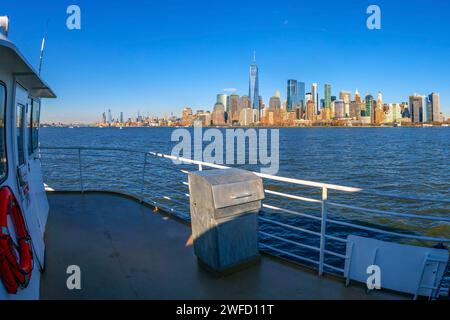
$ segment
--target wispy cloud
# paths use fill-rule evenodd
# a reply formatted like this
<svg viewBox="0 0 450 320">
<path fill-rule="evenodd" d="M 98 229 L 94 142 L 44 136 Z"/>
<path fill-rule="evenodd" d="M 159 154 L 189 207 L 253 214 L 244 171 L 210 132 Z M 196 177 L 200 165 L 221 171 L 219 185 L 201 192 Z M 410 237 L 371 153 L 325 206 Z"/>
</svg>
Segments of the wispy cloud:
<svg viewBox="0 0 450 320">
<path fill-rule="evenodd" d="M 237 89 L 235 88 L 226 88 L 222 89 L 222 91 L 230 93 L 233 93 L 237 91 Z"/>
</svg>

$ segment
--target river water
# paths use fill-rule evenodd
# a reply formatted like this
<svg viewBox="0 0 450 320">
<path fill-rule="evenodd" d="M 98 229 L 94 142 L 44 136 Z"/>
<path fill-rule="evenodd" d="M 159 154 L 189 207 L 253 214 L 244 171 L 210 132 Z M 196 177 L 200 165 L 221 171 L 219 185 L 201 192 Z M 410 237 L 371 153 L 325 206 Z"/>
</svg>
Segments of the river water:
<svg viewBox="0 0 450 320">
<path fill-rule="evenodd" d="M 430 200 L 450 200 L 450 128 L 285 128 L 279 130 L 279 176 L 363 188 L 363 193 L 345 194 L 341 192 L 330 192 L 329 201 L 362 207 L 404 213 L 450 217 L 450 206 L 449 202 L 435 202 Z M 105 150 L 102 157 L 98 151 L 83 151 L 83 176 L 85 187 L 100 188 L 112 187 L 133 193 L 143 192 L 147 196 L 165 202 L 163 196 L 176 191 L 178 195 L 172 198 L 179 201 L 172 206 L 188 218 L 188 200 L 182 196 L 189 190 L 181 182 L 187 180 L 183 173 L 173 170 L 175 166 L 167 160 L 157 161 L 149 160 L 146 170 L 145 189 L 139 191 L 139 184 L 142 174 L 143 155 L 139 153 L 119 153 Z M 172 128 L 82 128 L 42 128 L 40 132 L 41 146 L 65 147 L 119 148 L 140 151 L 151 151 L 169 154 L 177 142 L 171 142 Z M 366 226 L 380 228 L 384 230 L 436 237 L 450 237 L 450 224 L 445 222 L 435 222 L 364 213 L 336 207 L 329 207 L 329 216 L 338 221 L 353 222 Z M 42 150 L 43 171 L 45 182 L 52 186 L 63 188 L 71 184 L 78 187 L 79 169 L 76 150 Z M 318 246 L 318 237 L 276 224 L 261 223 L 261 230 L 274 235 L 313 246 Z M 260 216 L 283 223 L 315 231 L 320 231 L 320 222 L 279 211 L 264 209 Z M 265 203 L 301 213 L 320 216 L 320 204 L 308 203 L 267 195 Z M 321 190 L 265 180 L 265 187 L 271 190 L 320 199 Z M 261 235 L 261 242 L 285 251 L 317 260 L 317 252 Z M 330 224 L 326 232 L 344 238 L 350 233 L 373 236 L 370 232 Z M 329 240 L 326 248 L 342 253 L 346 250 L 344 244 Z M 383 235 L 375 235 L 380 239 L 398 241 L 431 246 L 437 243 L 421 243 Z M 327 262 L 338 267 L 343 267 L 343 260 L 329 255 Z M 248 169 L 259 170 L 258 166 L 241 166 Z M 293 256 L 280 254 L 285 257 L 303 262 Z M 425 198 L 431 201 L 418 201 L 417 198 Z M 400 199 L 396 197 L 405 197 L 410 199 Z"/>
</svg>

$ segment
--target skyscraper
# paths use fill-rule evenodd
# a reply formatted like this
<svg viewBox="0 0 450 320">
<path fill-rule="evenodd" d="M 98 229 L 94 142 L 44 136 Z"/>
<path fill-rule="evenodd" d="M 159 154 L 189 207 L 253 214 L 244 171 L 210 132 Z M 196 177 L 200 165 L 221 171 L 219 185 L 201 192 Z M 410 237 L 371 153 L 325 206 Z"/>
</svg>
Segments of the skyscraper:
<svg viewBox="0 0 450 320">
<path fill-rule="evenodd" d="M 356 89 L 355 94 L 355 102 L 360 103 L 361 101 L 361 97 L 359 92 L 358 89 Z"/>
<path fill-rule="evenodd" d="M 350 115 L 350 107 L 351 97 L 351 93 L 346 91 L 341 91 L 338 98 L 344 102 L 344 115 L 345 117 L 349 117 Z"/>
<path fill-rule="evenodd" d="M 313 100 L 308 100 L 306 103 L 306 107 L 305 116 L 306 120 L 314 120 L 316 115 L 315 113 L 314 115 L 315 110 L 313 109 L 315 109 Z"/>
<path fill-rule="evenodd" d="M 420 116 L 421 100 L 421 96 L 415 94 L 409 97 L 409 106 L 410 110 L 411 120 L 413 123 L 417 123 L 420 122 Z"/>
<path fill-rule="evenodd" d="M 367 94 L 365 98 L 365 116 L 367 117 L 371 117 L 371 119 L 373 118 L 372 113 L 373 115 L 373 106 L 374 100 L 372 95 Z"/>
<path fill-rule="evenodd" d="M 353 119 L 356 119 L 360 117 L 361 113 L 361 102 L 351 101 L 349 107 L 349 117 Z"/>
<path fill-rule="evenodd" d="M 336 118 L 340 119 L 345 117 L 345 102 L 342 100 L 336 100 L 335 102 L 334 100 L 335 110 L 335 118 Z"/>
<path fill-rule="evenodd" d="M 224 111 L 230 112 L 229 111 L 229 107 L 227 103 L 228 98 L 227 94 L 217 94 L 216 104 L 217 103 L 222 103 L 225 109 Z"/>
<path fill-rule="evenodd" d="M 397 103 L 392 103 L 388 105 L 389 107 L 386 112 L 385 114 L 384 121 L 386 123 L 395 123 L 399 121 L 402 117 L 400 105 Z"/>
<path fill-rule="evenodd" d="M 417 94 L 415 94 L 409 97 L 409 103 L 410 109 L 411 119 L 413 123 L 428 122 L 428 109 L 427 111 L 428 103 L 428 99 L 426 96 L 422 96 Z"/>
<path fill-rule="evenodd" d="M 377 100 L 375 103 L 375 107 L 373 112 L 374 116 L 374 122 L 375 124 L 380 125 L 383 123 L 384 119 L 384 106 L 382 94 L 381 92 L 378 92 L 377 96 Z"/>
<path fill-rule="evenodd" d="M 250 67 L 250 72 L 249 91 L 249 95 L 253 110 L 254 109 L 258 109 L 259 111 L 259 95 L 260 97 L 259 90 L 259 74 L 258 68 L 256 64 L 256 54 L 254 54 L 253 61 L 253 62 Z"/>
<path fill-rule="evenodd" d="M 240 113 L 239 118 L 239 124 L 242 126 L 247 126 L 253 123 L 254 121 L 253 109 L 249 108 L 243 108 Z"/>
<path fill-rule="evenodd" d="M 329 84 L 325 84 L 324 89 L 324 107 L 328 109 L 332 108 L 331 107 L 331 85 Z"/>
<path fill-rule="evenodd" d="M 230 97 L 229 101 L 230 105 L 229 110 L 230 108 L 229 117 L 229 123 L 232 124 L 234 123 L 232 122 L 238 122 L 239 120 L 240 104 L 240 99 L 239 95 L 235 94 L 231 94 Z"/>
<path fill-rule="evenodd" d="M 269 101 L 269 108 L 274 109 L 280 109 L 281 107 L 281 102 L 280 97 L 276 96 L 271 97 Z"/>
<path fill-rule="evenodd" d="M 250 108 L 252 107 L 251 104 L 250 98 L 246 95 L 245 95 L 241 97 L 241 106 L 242 110 L 244 108 Z"/>
<path fill-rule="evenodd" d="M 306 102 L 311 101 L 312 101 L 312 94 L 309 92 L 305 94 L 305 105 L 306 103 Z"/>
<path fill-rule="evenodd" d="M 422 96 L 422 103 L 421 118 L 421 122 L 425 123 L 430 121 L 429 118 L 430 116 L 428 112 L 428 107 L 429 101 L 428 96 Z"/>
<path fill-rule="evenodd" d="M 429 102 L 431 106 L 431 111 L 428 115 L 432 118 L 428 121 L 435 122 L 440 121 L 440 112 L 439 93 L 434 93 L 434 92 L 429 95 Z"/>
<path fill-rule="evenodd" d="M 110 109 L 108 109 L 108 123 L 111 124 L 112 122 L 112 114 Z"/>
<path fill-rule="evenodd" d="M 382 107 L 383 103 L 382 93 L 380 92 L 378 92 L 377 97 L 377 107 Z"/>
<path fill-rule="evenodd" d="M 213 125 L 217 125 L 222 126 L 220 125 L 225 125 L 225 109 L 224 105 L 220 102 L 217 102 L 214 107 L 213 110 L 211 117 L 211 118 Z"/>
<path fill-rule="evenodd" d="M 314 115 L 317 115 L 319 110 L 318 100 L 319 102 L 318 96 L 317 83 L 313 83 L 311 87 L 311 91 L 313 106 L 313 111 Z"/>
<path fill-rule="evenodd" d="M 120 112 L 120 118 L 119 122 L 121 123 L 125 123 L 124 122 L 123 119 L 124 121 L 123 116 L 123 112 Z"/>
<path fill-rule="evenodd" d="M 182 116 L 182 125 L 185 126 L 192 126 L 194 121 L 194 118 L 192 110 L 190 107 L 186 107 L 183 109 Z"/>
<path fill-rule="evenodd" d="M 305 99 L 305 83 L 303 82 L 298 82 L 298 102 L 297 106 L 300 106 L 302 109 L 302 111 L 305 111 L 306 106 Z"/>
<path fill-rule="evenodd" d="M 299 102 L 299 89 L 297 80 L 289 79 L 287 82 L 287 111 L 294 111 Z"/>
</svg>

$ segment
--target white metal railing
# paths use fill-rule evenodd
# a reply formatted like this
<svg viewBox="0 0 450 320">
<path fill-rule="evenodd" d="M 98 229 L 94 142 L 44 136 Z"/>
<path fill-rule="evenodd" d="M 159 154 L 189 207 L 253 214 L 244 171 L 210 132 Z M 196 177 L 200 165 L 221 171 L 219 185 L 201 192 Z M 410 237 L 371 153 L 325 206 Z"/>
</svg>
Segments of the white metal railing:
<svg viewBox="0 0 450 320">
<path fill-rule="evenodd" d="M 347 239 L 327 233 L 328 226 L 339 226 L 369 232 L 373 234 L 423 242 L 429 242 L 428 245 L 439 243 L 450 243 L 450 239 L 446 237 L 439 237 L 385 230 L 379 227 L 370 226 L 329 217 L 328 212 L 330 208 L 338 208 L 350 210 L 367 215 L 397 218 L 411 220 L 419 220 L 446 225 L 450 225 L 450 217 L 445 217 L 404 213 L 367 208 L 329 201 L 329 190 L 342 192 L 348 194 L 364 194 L 370 192 L 360 188 L 350 187 L 277 176 L 255 172 L 255 174 L 268 181 L 319 189 L 321 193 L 320 199 L 276 191 L 266 188 L 265 193 L 286 200 L 293 200 L 320 205 L 320 214 L 316 215 L 282 207 L 264 201 L 263 208 L 268 210 L 302 218 L 321 224 L 317 231 L 261 216 L 259 221 L 308 235 L 318 239 L 318 245 L 312 245 L 288 239 L 275 234 L 271 234 L 261 230 L 260 235 L 293 246 L 309 250 L 318 253 L 318 260 L 314 259 L 310 256 L 299 255 L 266 243 L 261 243 L 261 248 L 287 257 L 306 262 L 317 267 L 319 275 L 323 275 L 325 268 L 343 275 L 344 269 L 326 262 L 326 255 L 345 261 L 345 254 L 327 249 L 328 241 L 346 245 Z M 86 186 L 87 157 L 98 157 L 95 161 L 91 161 L 91 165 L 102 159 L 121 157 L 110 153 L 125 153 L 126 164 L 135 159 L 128 154 L 140 155 L 143 159 L 135 162 L 136 167 L 134 171 L 139 173 L 139 177 L 134 180 L 134 184 L 126 190 L 119 190 L 125 193 L 130 193 L 140 199 L 166 211 L 180 215 L 184 218 L 189 219 L 189 191 L 183 190 L 167 189 L 164 183 L 145 193 L 148 177 L 153 178 L 160 177 L 165 182 L 174 178 L 163 171 L 168 171 L 186 174 L 191 170 L 183 167 L 178 167 L 172 162 L 175 161 L 183 165 L 193 166 L 197 170 L 203 170 L 207 168 L 226 169 L 230 167 L 200 161 L 177 157 L 155 152 L 146 152 L 126 149 L 106 148 L 58 147 L 43 147 L 40 154 L 45 158 L 50 150 L 56 151 L 55 156 L 75 158 L 78 174 L 78 186 L 75 190 L 83 192 L 89 190 L 98 191 L 96 187 L 90 187 Z M 415 198 L 413 200 L 450 204 L 450 200 L 445 199 Z M 188 184 L 184 178 L 176 177 L 175 182 L 187 188 Z M 393 194 L 392 198 L 399 198 L 411 200 L 411 197 L 401 197 Z M 101 179 L 96 171 L 92 179 Z M 59 190 L 51 185 L 51 181 L 45 181 L 50 187 Z M 378 194 L 384 198 L 392 195 Z M 43 168 L 48 164 L 44 158 Z M 88 154 L 91 152 L 99 152 L 102 154 Z M 371 191 L 370 195 L 378 195 Z M 70 151 L 67 155 L 64 151 Z"/>
</svg>

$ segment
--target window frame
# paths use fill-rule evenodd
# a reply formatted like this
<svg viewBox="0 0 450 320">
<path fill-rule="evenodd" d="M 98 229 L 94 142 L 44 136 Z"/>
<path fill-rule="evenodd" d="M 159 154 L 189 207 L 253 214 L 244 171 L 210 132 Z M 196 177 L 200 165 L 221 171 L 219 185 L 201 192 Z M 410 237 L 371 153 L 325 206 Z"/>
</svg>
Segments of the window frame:
<svg viewBox="0 0 450 320">
<path fill-rule="evenodd" d="M 17 102 L 15 108 L 16 121 L 15 122 L 15 128 L 16 132 L 15 137 L 17 149 L 17 159 L 19 168 L 27 164 L 27 160 L 27 156 L 26 158 L 27 150 L 27 145 L 25 144 L 26 128 L 26 119 L 24 118 L 24 114 L 26 118 L 26 105 L 21 102 Z M 19 121 L 19 114 L 18 112 L 19 108 L 21 109 L 20 114 L 20 122 Z M 20 126 L 19 128 L 18 124 L 20 123 Z"/>
<path fill-rule="evenodd" d="M 27 155 L 29 159 L 32 155 L 33 154 L 32 137 L 32 108 L 33 98 L 29 97 L 25 112 L 25 117 L 26 117 L 25 121 L 26 127 L 27 144 L 26 149 L 27 147 Z"/>
<path fill-rule="evenodd" d="M 7 123 L 6 119 L 8 100 L 8 92 L 6 83 L 1 80 L 0 81 L 0 85 L 4 90 L 4 97 L 3 124 L 3 137 L 4 147 L 5 167 L 5 171 L 4 176 L 0 177 L 0 184 L 3 184 L 7 179 L 9 175 L 9 165 L 7 147 L 7 136 L 6 138 L 7 130 Z M 3 142 L 1 141 L 0 141 L 1 144 Z"/>
<path fill-rule="evenodd" d="M 30 131 L 31 131 L 30 135 L 31 141 L 31 155 L 36 153 L 38 151 L 39 147 L 39 140 L 40 122 L 41 106 L 41 102 L 39 99 L 31 98 L 31 104 L 30 108 L 31 120 Z M 35 118 L 35 113 L 36 107 L 38 111 L 37 118 L 37 125 L 36 129 L 34 126 Z M 36 135 L 34 135 L 34 130 L 36 130 Z"/>
</svg>

